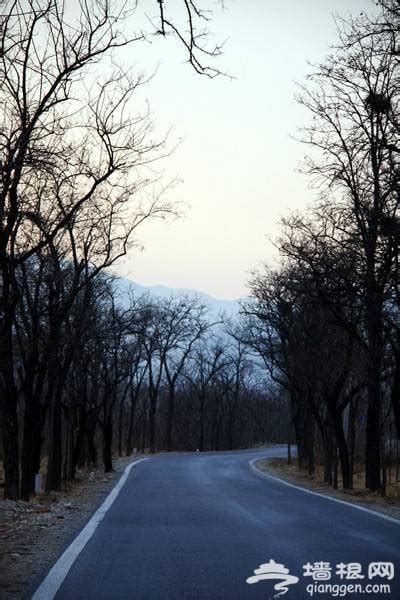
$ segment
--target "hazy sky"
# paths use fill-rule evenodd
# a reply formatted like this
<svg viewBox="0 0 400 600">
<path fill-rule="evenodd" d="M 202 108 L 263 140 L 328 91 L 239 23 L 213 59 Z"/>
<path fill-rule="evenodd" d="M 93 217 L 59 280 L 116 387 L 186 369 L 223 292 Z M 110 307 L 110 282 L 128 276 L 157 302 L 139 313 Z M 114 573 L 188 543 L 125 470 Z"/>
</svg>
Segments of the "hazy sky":
<svg viewBox="0 0 400 600">
<path fill-rule="evenodd" d="M 225 12 L 216 5 L 212 29 L 218 41 L 227 39 L 223 57 L 217 63 L 222 69 L 234 75 L 236 79 L 220 78 L 212 80 L 196 75 L 185 62 L 184 53 L 172 42 L 156 41 L 150 46 L 137 47 L 135 60 L 150 73 L 158 63 L 158 73 L 145 91 L 161 131 L 173 127 L 173 139 L 183 138 L 182 144 L 164 164 L 167 178 L 176 175 L 184 181 L 169 196 L 188 204 L 184 218 L 168 223 L 152 223 L 141 229 L 140 238 L 145 247 L 143 252 L 133 251 L 119 264 L 118 272 L 146 285 L 163 284 L 172 287 L 195 288 L 220 298 L 235 298 L 245 295 L 249 272 L 264 262 L 273 260 L 274 250 L 267 238 L 276 236 L 278 219 L 290 210 L 303 207 L 312 202 L 313 194 L 305 177 L 296 171 L 306 149 L 290 137 L 305 120 L 306 114 L 294 101 L 295 81 L 302 81 L 308 69 L 307 62 L 322 60 L 336 39 L 333 13 L 357 12 L 372 6 L 368 0 L 227 0 Z"/>
</svg>

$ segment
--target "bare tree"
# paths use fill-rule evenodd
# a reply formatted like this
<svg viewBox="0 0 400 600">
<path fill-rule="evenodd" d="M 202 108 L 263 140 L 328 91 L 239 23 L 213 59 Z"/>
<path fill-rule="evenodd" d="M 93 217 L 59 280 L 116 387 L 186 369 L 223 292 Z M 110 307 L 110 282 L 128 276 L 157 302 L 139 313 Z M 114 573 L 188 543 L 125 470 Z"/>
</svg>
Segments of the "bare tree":
<svg viewBox="0 0 400 600">
<path fill-rule="evenodd" d="M 178 380 L 182 375 L 184 369 L 197 343 L 214 324 L 206 319 L 207 308 L 195 298 L 182 297 L 177 299 L 171 298 L 161 305 L 161 316 L 164 326 L 161 354 L 168 390 L 168 405 L 166 439 L 166 450 L 171 451 L 173 443 L 173 431 L 176 388 Z"/>
<path fill-rule="evenodd" d="M 87 210 L 95 217 L 106 214 L 96 225 L 96 236 L 106 235 L 109 246 L 114 251 L 118 244 L 122 253 L 126 250 L 127 236 L 143 220 L 155 214 L 165 214 L 166 205 L 157 197 L 122 216 L 119 209 L 119 231 L 114 216 L 116 206 L 126 205 L 130 198 L 149 184 L 149 176 L 141 169 L 160 155 L 162 143 L 151 139 L 151 124 L 148 114 L 132 117 L 128 111 L 129 100 L 143 80 L 117 68 L 94 81 L 95 67 L 115 50 L 140 39 L 140 35 L 127 38 L 118 27 L 128 15 L 124 8 L 108 0 L 92 3 L 77 3 L 77 17 L 72 17 L 63 2 L 39 2 L 35 0 L 19 0 L 6 4 L 3 17 L 0 64 L 2 84 L 0 92 L 1 119 L 0 124 L 1 187 L 0 202 L 0 274 L 2 283 L 0 297 L 0 362 L 2 394 L 5 483 L 5 496 L 16 498 L 19 492 L 19 461 L 17 403 L 14 356 L 13 322 L 19 295 L 15 269 L 47 246 L 60 242 L 56 240 L 83 218 L 87 221 Z M 113 224 L 113 235 L 109 231 L 110 216 Z"/>
<path fill-rule="evenodd" d="M 373 490 L 380 489 L 380 439 L 382 396 L 381 386 L 384 339 L 383 306 L 395 255 L 395 249 L 386 234 L 387 225 L 396 219 L 398 208 L 398 168 L 397 163 L 398 129 L 396 116 L 398 111 L 398 92 L 397 59 L 392 51 L 392 41 L 384 35 L 380 37 L 363 35 L 369 32 L 362 18 L 359 22 L 352 21 L 351 40 L 344 24 L 341 31 L 341 45 L 334 54 L 311 75 L 307 87 L 303 88 L 300 101 L 312 115 L 312 124 L 305 129 L 304 140 L 314 150 L 306 165 L 308 172 L 324 185 L 330 200 L 350 208 L 349 217 L 358 237 L 360 265 L 364 278 L 363 282 L 366 337 L 368 349 L 367 368 L 368 409 L 367 413 L 366 486 Z M 358 27 L 359 33 L 358 39 L 353 38 L 354 27 Z"/>
<path fill-rule="evenodd" d="M 198 450 L 202 452 L 205 448 L 206 407 L 209 396 L 208 392 L 212 381 L 223 368 L 227 360 L 223 348 L 222 341 L 217 339 L 213 340 L 212 336 L 208 339 L 204 339 L 197 348 L 190 362 L 189 369 L 186 375 L 191 381 L 197 397 L 198 423 Z"/>
</svg>

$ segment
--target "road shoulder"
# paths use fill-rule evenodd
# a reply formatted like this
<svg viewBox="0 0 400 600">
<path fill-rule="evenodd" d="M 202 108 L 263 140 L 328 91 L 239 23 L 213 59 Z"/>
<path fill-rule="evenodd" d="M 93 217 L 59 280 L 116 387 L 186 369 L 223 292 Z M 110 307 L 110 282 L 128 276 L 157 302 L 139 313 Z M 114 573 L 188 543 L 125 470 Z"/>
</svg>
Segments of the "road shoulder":
<svg viewBox="0 0 400 600">
<path fill-rule="evenodd" d="M 364 497 L 351 492 L 344 492 L 340 490 L 335 490 L 316 481 L 282 468 L 282 464 L 286 463 L 284 458 L 277 468 L 277 459 L 273 458 L 262 458 L 249 461 L 250 467 L 257 475 L 269 479 L 273 479 L 283 484 L 326 499 L 349 505 L 363 511 L 375 514 L 387 520 L 400 524 L 400 506 L 399 502 L 388 502 L 380 496 L 375 494 L 369 494 Z"/>
<path fill-rule="evenodd" d="M 29 502 L 0 500 L 0 597 L 4 600 L 24 600 L 29 598 L 44 578 L 49 569 L 63 552 L 75 538 L 101 505 L 120 479 L 129 463 L 133 462 L 133 456 L 114 460 L 114 472 L 105 474 L 101 468 L 78 474 L 77 482 L 62 491 L 44 495 Z"/>
</svg>

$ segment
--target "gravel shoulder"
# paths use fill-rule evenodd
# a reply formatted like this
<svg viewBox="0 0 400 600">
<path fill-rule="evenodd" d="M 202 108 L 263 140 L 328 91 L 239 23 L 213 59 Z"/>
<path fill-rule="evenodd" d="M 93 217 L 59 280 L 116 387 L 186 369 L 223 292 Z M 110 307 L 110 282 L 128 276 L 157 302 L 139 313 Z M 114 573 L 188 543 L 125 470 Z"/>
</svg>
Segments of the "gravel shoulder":
<svg viewBox="0 0 400 600">
<path fill-rule="evenodd" d="M 135 460 L 135 456 L 114 460 L 114 472 L 105 475 L 101 468 L 79 474 L 76 482 L 61 492 L 42 495 L 30 502 L 0 500 L 0 600 L 28 600 L 45 576 L 48 570 L 64 550 L 80 531 L 117 482 L 127 465 Z"/>
<path fill-rule="evenodd" d="M 295 464 L 288 465 L 286 458 L 273 458 L 269 459 L 261 459 L 254 465 L 260 470 L 267 474 L 275 476 L 295 485 L 335 498 L 367 508 L 394 518 L 400 520 L 400 482 L 392 486 L 388 497 L 384 498 L 379 494 L 370 492 L 364 489 L 355 487 L 352 491 L 335 490 L 323 482 L 317 477 L 311 477 L 307 474 L 299 471 Z"/>
</svg>

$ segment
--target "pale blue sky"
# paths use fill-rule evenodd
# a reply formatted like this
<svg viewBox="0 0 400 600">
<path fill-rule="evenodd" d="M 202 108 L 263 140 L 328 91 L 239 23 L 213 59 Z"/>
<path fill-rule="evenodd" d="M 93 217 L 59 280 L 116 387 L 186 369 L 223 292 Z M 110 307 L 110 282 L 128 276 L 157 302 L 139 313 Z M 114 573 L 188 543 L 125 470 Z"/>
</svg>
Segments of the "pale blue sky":
<svg viewBox="0 0 400 600">
<path fill-rule="evenodd" d="M 143 252 L 133 251 L 118 265 L 118 272 L 143 284 L 162 284 L 172 287 L 194 288 L 221 298 L 235 298 L 245 295 L 249 272 L 263 262 L 273 260 L 274 251 L 267 238 L 276 236 L 278 219 L 290 210 L 307 206 L 314 198 L 306 179 L 295 171 L 306 149 L 290 138 L 307 117 L 294 100 L 295 81 L 302 81 L 308 69 L 307 61 L 320 61 L 337 38 L 332 13 L 344 14 L 370 8 L 372 3 L 367 0 L 226 0 L 226 11 L 221 10 L 216 2 L 215 17 L 211 27 L 219 41 L 228 38 L 219 66 L 236 77 L 233 81 L 223 78 L 209 80 L 193 73 L 174 42 L 158 39 L 150 46 L 136 46 L 134 58 L 141 67 L 150 72 L 159 64 L 158 73 L 145 91 L 161 132 L 173 125 L 173 139 L 183 138 L 182 144 L 164 164 L 167 178 L 176 175 L 184 180 L 170 196 L 188 203 L 185 217 L 175 222 L 148 224 L 140 231 L 140 238 L 146 248 Z"/>
</svg>

